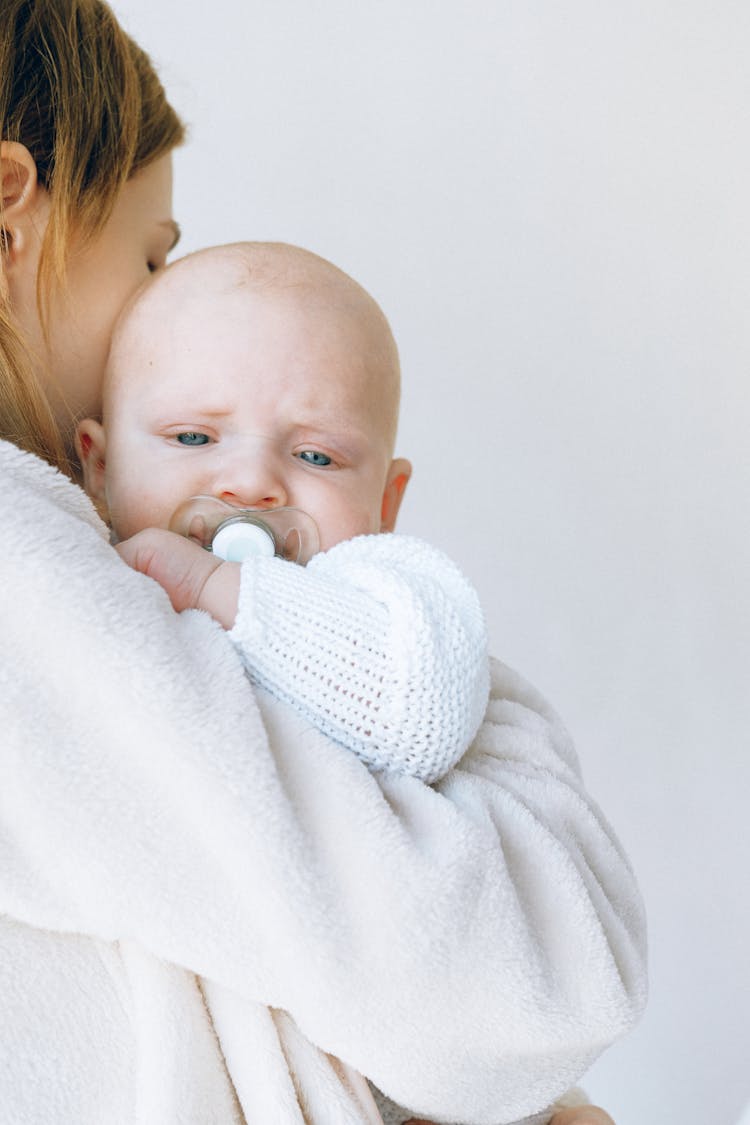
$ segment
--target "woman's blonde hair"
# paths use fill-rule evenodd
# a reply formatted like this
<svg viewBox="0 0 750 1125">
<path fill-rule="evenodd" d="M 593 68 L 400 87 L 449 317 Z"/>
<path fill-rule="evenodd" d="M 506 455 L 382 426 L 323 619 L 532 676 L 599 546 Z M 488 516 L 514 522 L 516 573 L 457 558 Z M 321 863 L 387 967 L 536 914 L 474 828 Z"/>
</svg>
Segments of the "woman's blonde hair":
<svg viewBox="0 0 750 1125">
<path fill-rule="evenodd" d="M 73 235 L 83 240 L 93 238 L 105 225 L 123 185 L 135 172 L 182 142 L 184 127 L 169 103 L 147 54 L 122 30 L 110 8 L 100 0 L 0 0 L 0 138 L 25 145 L 36 163 L 38 179 L 49 195 L 51 211 L 43 242 L 37 289 L 41 317 L 52 286 L 64 284 L 66 255 Z M 44 393 L 35 376 L 6 300 L 0 300 L 0 436 L 67 469 L 65 448 Z M 0 239 L 5 247 L 5 232 L 0 198 Z"/>
</svg>

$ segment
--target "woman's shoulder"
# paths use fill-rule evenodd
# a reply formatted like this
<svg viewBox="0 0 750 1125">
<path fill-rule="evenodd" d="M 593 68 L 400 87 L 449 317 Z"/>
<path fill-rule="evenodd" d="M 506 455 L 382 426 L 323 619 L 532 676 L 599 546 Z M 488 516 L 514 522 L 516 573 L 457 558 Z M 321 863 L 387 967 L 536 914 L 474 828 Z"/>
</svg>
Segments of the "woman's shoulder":
<svg viewBox="0 0 750 1125">
<path fill-rule="evenodd" d="M 45 524 L 51 518 L 72 518 L 88 524 L 104 538 L 108 538 L 108 531 L 85 492 L 61 472 L 38 457 L 6 441 L 0 441 L 0 502 L 3 524 L 17 520 L 30 528 L 34 521 L 42 520 Z"/>
</svg>

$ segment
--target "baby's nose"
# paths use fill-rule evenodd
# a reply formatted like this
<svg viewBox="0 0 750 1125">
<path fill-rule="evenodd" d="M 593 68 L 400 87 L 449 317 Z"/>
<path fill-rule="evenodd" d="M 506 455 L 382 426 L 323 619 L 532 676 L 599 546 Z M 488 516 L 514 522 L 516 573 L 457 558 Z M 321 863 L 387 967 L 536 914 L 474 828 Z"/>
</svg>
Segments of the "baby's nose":
<svg viewBox="0 0 750 1125">
<path fill-rule="evenodd" d="M 272 458 L 238 458 L 226 466 L 216 482 L 214 493 L 219 498 L 233 505 L 245 508 L 266 509 L 286 506 L 288 500 L 282 474 Z"/>
</svg>

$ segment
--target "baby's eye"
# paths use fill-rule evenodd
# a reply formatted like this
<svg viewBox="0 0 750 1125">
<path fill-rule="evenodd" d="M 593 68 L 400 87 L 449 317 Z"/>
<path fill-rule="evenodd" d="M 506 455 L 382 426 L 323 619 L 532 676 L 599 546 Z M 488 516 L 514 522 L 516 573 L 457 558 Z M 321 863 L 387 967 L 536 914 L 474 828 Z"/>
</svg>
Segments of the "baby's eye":
<svg viewBox="0 0 750 1125">
<path fill-rule="evenodd" d="M 312 450 L 302 450 L 297 456 L 302 460 L 313 465 L 324 467 L 332 464 L 332 459 L 327 455 L 318 451 Z"/>
<path fill-rule="evenodd" d="M 207 444 L 210 440 L 207 434 L 195 432 L 183 432 L 176 435 L 176 440 L 181 444 L 188 446 L 201 446 Z"/>
</svg>

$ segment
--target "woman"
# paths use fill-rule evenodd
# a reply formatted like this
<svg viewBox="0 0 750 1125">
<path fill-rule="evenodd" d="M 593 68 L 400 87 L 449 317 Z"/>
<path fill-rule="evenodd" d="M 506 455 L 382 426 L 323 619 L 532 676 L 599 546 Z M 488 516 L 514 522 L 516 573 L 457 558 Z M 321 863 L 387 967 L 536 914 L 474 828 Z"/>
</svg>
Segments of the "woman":
<svg viewBox="0 0 750 1125">
<path fill-rule="evenodd" d="M 433 790 L 405 778 L 373 778 L 358 762 L 271 700 L 253 697 L 223 631 L 201 614 L 174 615 L 162 590 L 121 564 L 83 493 L 37 458 L 68 470 L 73 419 L 99 412 L 103 364 L 113 321 L 129 294 L 164 261 L 177 236 L 171 213 L 171 150 L 183 134 L 147 59 L 98 0 L 3 0 L 0 30 L 0 121 L 2 125 L 2 273 L 0 283 L 0 438 L 0 494 L 3 527 L 0 692 L 3 783 L 0 789 L 0 973 L 5 1001 L 0 1098 L 19 1121 L 66 1123 L 288 1121 L 332 1121 L 368 1121 L 367 1092 L 326 1051 L 345 1059 L 402 1103 L 429 1114 L 481 1121 L 512 1120 L 544 1105 L 638 1015 L 645 990 L 642 909 L 625 860 L 583 788 L 565 735 L 541 700 L 506 670 L 497 670 L 490 720 L 460 768 Z M 574 1110 L 558 1124 L 580 1125 Z"/>
</svg>

